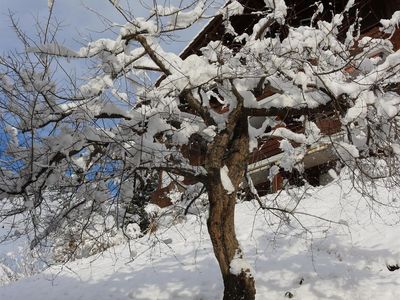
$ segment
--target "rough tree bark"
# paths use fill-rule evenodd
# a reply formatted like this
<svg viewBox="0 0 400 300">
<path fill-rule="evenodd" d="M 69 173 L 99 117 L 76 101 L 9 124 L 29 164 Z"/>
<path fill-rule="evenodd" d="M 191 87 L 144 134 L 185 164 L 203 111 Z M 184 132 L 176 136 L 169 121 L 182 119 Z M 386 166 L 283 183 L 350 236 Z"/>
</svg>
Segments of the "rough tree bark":
<svg viewBox="0 0 400 300">
<path fill-rule="evenodd" d="M 233 131 L 229 134 L 229 130 L 222 132 L 214 138 L 214 142 L 210 145 L 206 160 L 206 168 L 209 174 L 208 179 L 209 215 L 207 224 L 215 255 L 219 264 L 224 284 L 224 295 L 223 300 L 254 300 L 256 292 L 254 277 L 244 269 L 240 274 L 231 274 L 230 265 L 235 255 L 243 253 L 236 238 L 234 217 L 236 201 L 236 192 L 228 194 L 221 181 L 220 170 L 224 165 L 228 166 L 230 179 L 236 191 L 244 178 L 245 170 L 249 155 L 249 142 L 247 124 L 247 119 L 243 117 L 236 125 Z"/>
</svg>

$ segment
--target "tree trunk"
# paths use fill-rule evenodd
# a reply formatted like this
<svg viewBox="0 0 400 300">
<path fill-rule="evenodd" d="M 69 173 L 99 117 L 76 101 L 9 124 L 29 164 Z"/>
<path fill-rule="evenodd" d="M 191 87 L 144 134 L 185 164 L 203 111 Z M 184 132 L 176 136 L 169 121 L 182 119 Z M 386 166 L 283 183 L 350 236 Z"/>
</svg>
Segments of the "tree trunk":
<svg viewBox="0 0 400 300">
<path fill-rule="evenodd" d="M 207 221 L 208 229 L 212 243 L 215 256 L 219 264 L 224 284 L 224 295 L 223 300 L 254 300 L 256 292 L 254 278 L 248 269 L 242 270 L 239 272 L 231 272 L 231 263 L 234 258 L 242 258 L 242 252 L 236 237 L 234 219 L 236 200 L 236 192 L 243 181 L 249 156 L 249 142 L 247 124 L 247 118 L 241 118 L 230 133 L 222 132 L 215 137 L 213 143 L 210 147 L 206 159 L 206 167 L 208 174 L 208 180 L 207 187 L 209 199 L 209 216 Z M 235 191 L 230 193 L 225 189 L 222 183 L 220 171 L 225 164 L 229 170 L 228 174 Z"/>
<path fill-rule="evenodd" d="M 236 198 L 235 193 L 228 195 L 220 182 L 211 180 L 208 193 L 210 201 L 209 216 L 207 224 L 215 255 L 219 264 L 224 284 L 224 295 L 223 300 L 254 300 L 256 291 L 254 279 L 249 272 L 251 270 L 244 270 L 239 274 L 231 274 L 230 265 L 235 255 L 241 252 L 236 236 L 234 225 L 234 217 Z"/>
</svg>

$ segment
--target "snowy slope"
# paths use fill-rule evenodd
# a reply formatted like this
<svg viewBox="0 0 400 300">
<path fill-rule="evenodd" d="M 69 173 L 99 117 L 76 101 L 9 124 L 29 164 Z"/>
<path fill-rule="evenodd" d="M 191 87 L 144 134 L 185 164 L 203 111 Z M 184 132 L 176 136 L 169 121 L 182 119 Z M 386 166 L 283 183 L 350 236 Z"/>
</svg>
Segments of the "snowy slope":
<svg viewBox="0 0 400 300">
<path fill-rule="evenodd" d="M 298 220 L 282 221 L 271 214 L 258 210 L 254 203 L 242 203 L 237 206 L 237 223 L 238 237 L 245 251 L 247 259 L 255 271 L 257 290 L 257 299 L 285 299 L 285 292 L 293 293 L 295 299 L 400 299 L 400 271 L 389 272 L 385 263 L 396 264 L 400 258 L 400 229 L 399 220 L 400 210 L 392 207 L 382 207 L 367 199 L 363 199 L 350 185 L 349 181 L 343 181 L 340 185 L 333 183 L 325 187 L 308 189 L 297 210 L 301 212 L 318 215 L 320 219 L 302 214 L 297 215 Z M 102 299 L 142 299 L 146 300 L 165 299 L 194 299 L 201 300 L 221 299 L 222 285 L 217 265 L 213 255 L 204 220 L 189 216 L 185 223 L 176 224 L 169 229 L 161 229 L 156 233 L 126 245 L 116 247 L 102 255 L 72 262 L 63 267 L 55 267 L 39 275 L 21 280 L 0 288 L 0 299 L 17 300 L 56 299 L 60 300 L 83 299 L 87 300 Z M 378 192 L 380 201 L 398 206 L 396 191 L 386 192 L 382 189 Z M 287 195 L 282 193 L 279 204 L 289 203 Z M 299 195 L 305 191 L 301 189 L 291 191 Z M 273 202 L 273 195 L 266 202 Z M 326 218 L 336 222 L 326 222 Z"/>
</svg>

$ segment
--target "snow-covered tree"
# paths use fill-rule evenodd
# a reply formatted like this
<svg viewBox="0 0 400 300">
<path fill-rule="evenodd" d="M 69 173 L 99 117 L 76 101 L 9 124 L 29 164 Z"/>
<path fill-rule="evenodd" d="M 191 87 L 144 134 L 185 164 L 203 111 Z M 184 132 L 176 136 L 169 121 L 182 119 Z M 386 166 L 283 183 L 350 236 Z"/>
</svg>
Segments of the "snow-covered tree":
<svg viewBox="0 0 400 300">
<path fill-rule="evenodd" d="M 33 248 L 67 228 L 74 233 L 123 226 L 123 214 L 154 173 L 165 174 L 181 186 L 182 200 L 173 201 L 172 205 L 192 205 L 199 193 L 206 193 L 208 201 L 208 229 L 225 286 L 224 300 L 255 299 L 255 282 L 235 234 L 234 212 L 239 192 L 247 186 L 262 208 L 289 215 L 294 212 L 260 200 L 247 172 L 251 152 L 258 147 L 260 140 L 271 137 L 280 137 L 283 154 L 279 167 L 288 172 L 302 173 L 302 162 L 310 146 L 319 141 L 321 133 L 311 116 L 323 112 L 333 113 L 342 122 L 343 139 L 330 140 L 340 162 L 352 168 L 355 176 L 367 180 L 385 177 L 395 183 L 400 149 L 398 136 L 399 110 L 400 52 L 395 52 L 389 39 L 399 25 L 400 15 L 397 11 L 391 19 L 382 21 L 383 38 L 360 36 L 360 20 L 353 18 L 354 24 L 344 24 L 355 1 L 350 0 L 341 12 L 324 19 L 318 16 L 331 8 L 317 3 L 314 16 L 303 26 L 293 27 L 287 22 L 288 8 L 284 0 L 262 0 L 265 9 L 251 14 L 257 20 L 249 32 L 238 34 L 231 20 L 236 16 L 249 13 L 239 0 L 231 0 L 216 12 L 223 20 L 226 38 L 212 40 L 198 53 L 183 59 L 178 55 L 164 50 L 163 41 L 198 22 L 210 8 L 210 0 L 197 0 L 185 6 L 152 6 L 147 16 L 139 17 L 121 2 L 109 0 L 110 4 L 126 20 L 125 24 L 109 23 L 113 37 L 95 40 L 78 50 L 69 49 L 55 40 L 56 27 L 50 21 L 40 33 L 40 41 L 35 42 L 17 30 L 25 48 L 24 53 L 13 53 L 0 57 L 0 100 L 2 139 L 6 146 L 1 152 L 0 188 L 1 218 L 10 218 L 23 214 L 31 229 Z M 90 66 L 85 76 L 72 76 L 65 68 L 67 60 L 85 60 Z M 296 133 L 283 125 L 288 118 L 303 121 L 305 130 Z M 273 90 L 276 97 L 262 105 L 256 100 L 266 90 Z M 262 117 L 262 125 L 252 126 L 255 117 Z M 385 49 L 385 57 L 375 56 L 379 49 Z M 57 4 L 49 1 L 50 8 Z"/>
</svg>

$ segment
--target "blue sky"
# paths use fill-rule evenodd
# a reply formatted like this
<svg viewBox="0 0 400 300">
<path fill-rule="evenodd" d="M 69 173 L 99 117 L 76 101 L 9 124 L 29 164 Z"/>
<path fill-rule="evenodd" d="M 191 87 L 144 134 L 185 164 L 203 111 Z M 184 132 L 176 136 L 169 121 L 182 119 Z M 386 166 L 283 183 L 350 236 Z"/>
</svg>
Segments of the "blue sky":
<svg viewBox="0 0 400 300">
<path fill-rule="evenodd" d="M 54 13 L 54 17 L 63 24 L 63 30 L 59 33 L 58 41 L 77 50 L 81 46 L 80 42 L 86 37 L 90 35 L 94 38 L 104 37 L 105 33 L 95 33 L 103 30 L 104 26 L 97 15 L 86 8 L 85 5 L 92 8 L 118 23 L 125 23 L 115 12 L 115 10 L 107 0 L 55 0 Z M 33 38 L 36 32 L 35 28 L 36 20 L 43 23 L 47 19 L 49 12 L 48 4 L 47 0 L 0 0 L 0 53 L 3 54 L 11 50 L 21 51 L 23 48 L 19 42 L 14 31 L 11 27 L 11 22 L 9 16 L 10 12 L 14 14 L 15 18 L 23 30 Z M 6 143 L 3 128 L 0 128 L 0 157 Z M 68 63 L 67 68 L 84 68 L 85 64 L 81 61 L 77 61 L 77 63 L 72 64 Z M 141 15 L 143 11 L 139 5 L 136 9 Z M 110 33 L 105 36 L 111 37 Z M 135 0 L 136 4 L 140 2 Z"/>
<path fill-rule="evenodd" d="M 55 0 L 54 11 L 54 15 L 63 25 L 63 29 L 58 39 L 69 46 L 78 46 L 77 42 L 90 34 L 96 37 L 100 37 L 100 33 L 96 36 L 96 32 L 102 31 L 104 27 L 96 14 L 87 9 L 85 6 L 92 8 L 102 14 L 116 22 L 124 23 L 118 16 L 109 2 L 105 0 Z M 0 0 L 1 4 L 0 9 L 0 38 L 1 42 L 0 49 L 2 51 L 12 49 L 20 46 L 16 42 L 15 34 L 10 26 L 9 11 L 13 12 L 23 30 L 31 34 L 35 33 L 34 27 L 37 19 L 43 23 L 46 19 L 49 12 L 47 0 Z M 137 10 L 142 13 L 141 5 L 138 5 Z"/>
<path fill-rule="evenodd" d="M 98 16 L 86 7 L 89 7 L 113 21 L 120 24 L 126 23 L 116 12 L 110 3 L 106 0 L 55 0 L 54 15 L 64 26 L 58 40 L 70 47 L 79 48 L 81 44 L 77 43 L 90 35 L 91 38 L 108 37 L 112 37 L 103 31 L 105 27 Z M 32 35 L 35 33 L 34 27 L 36 18 L 42 22 L 46 20 L 49 12 L 47 0 L 0 0 L 0 53 L 8 50 L 21 48 L 16 39 L 15 34 L 10 26 L 9 11 L 13 12 L 23 30 Z M 192 38 L 195 34 L 204 24 L 204 22 L 195 28 L 184 33 L 176 41 L 164 46 L 169 50 L 179 52 Z M 141 3 L 153 3 L 153 0 L 128 0 L 136 16 L 141 16 L 146 15 L 146 11 L 143 7 Z M 164 1 L 159 2 L 164 4 Z M 182 1 L 185 3 L 189 1 Z"/>
</svg>

